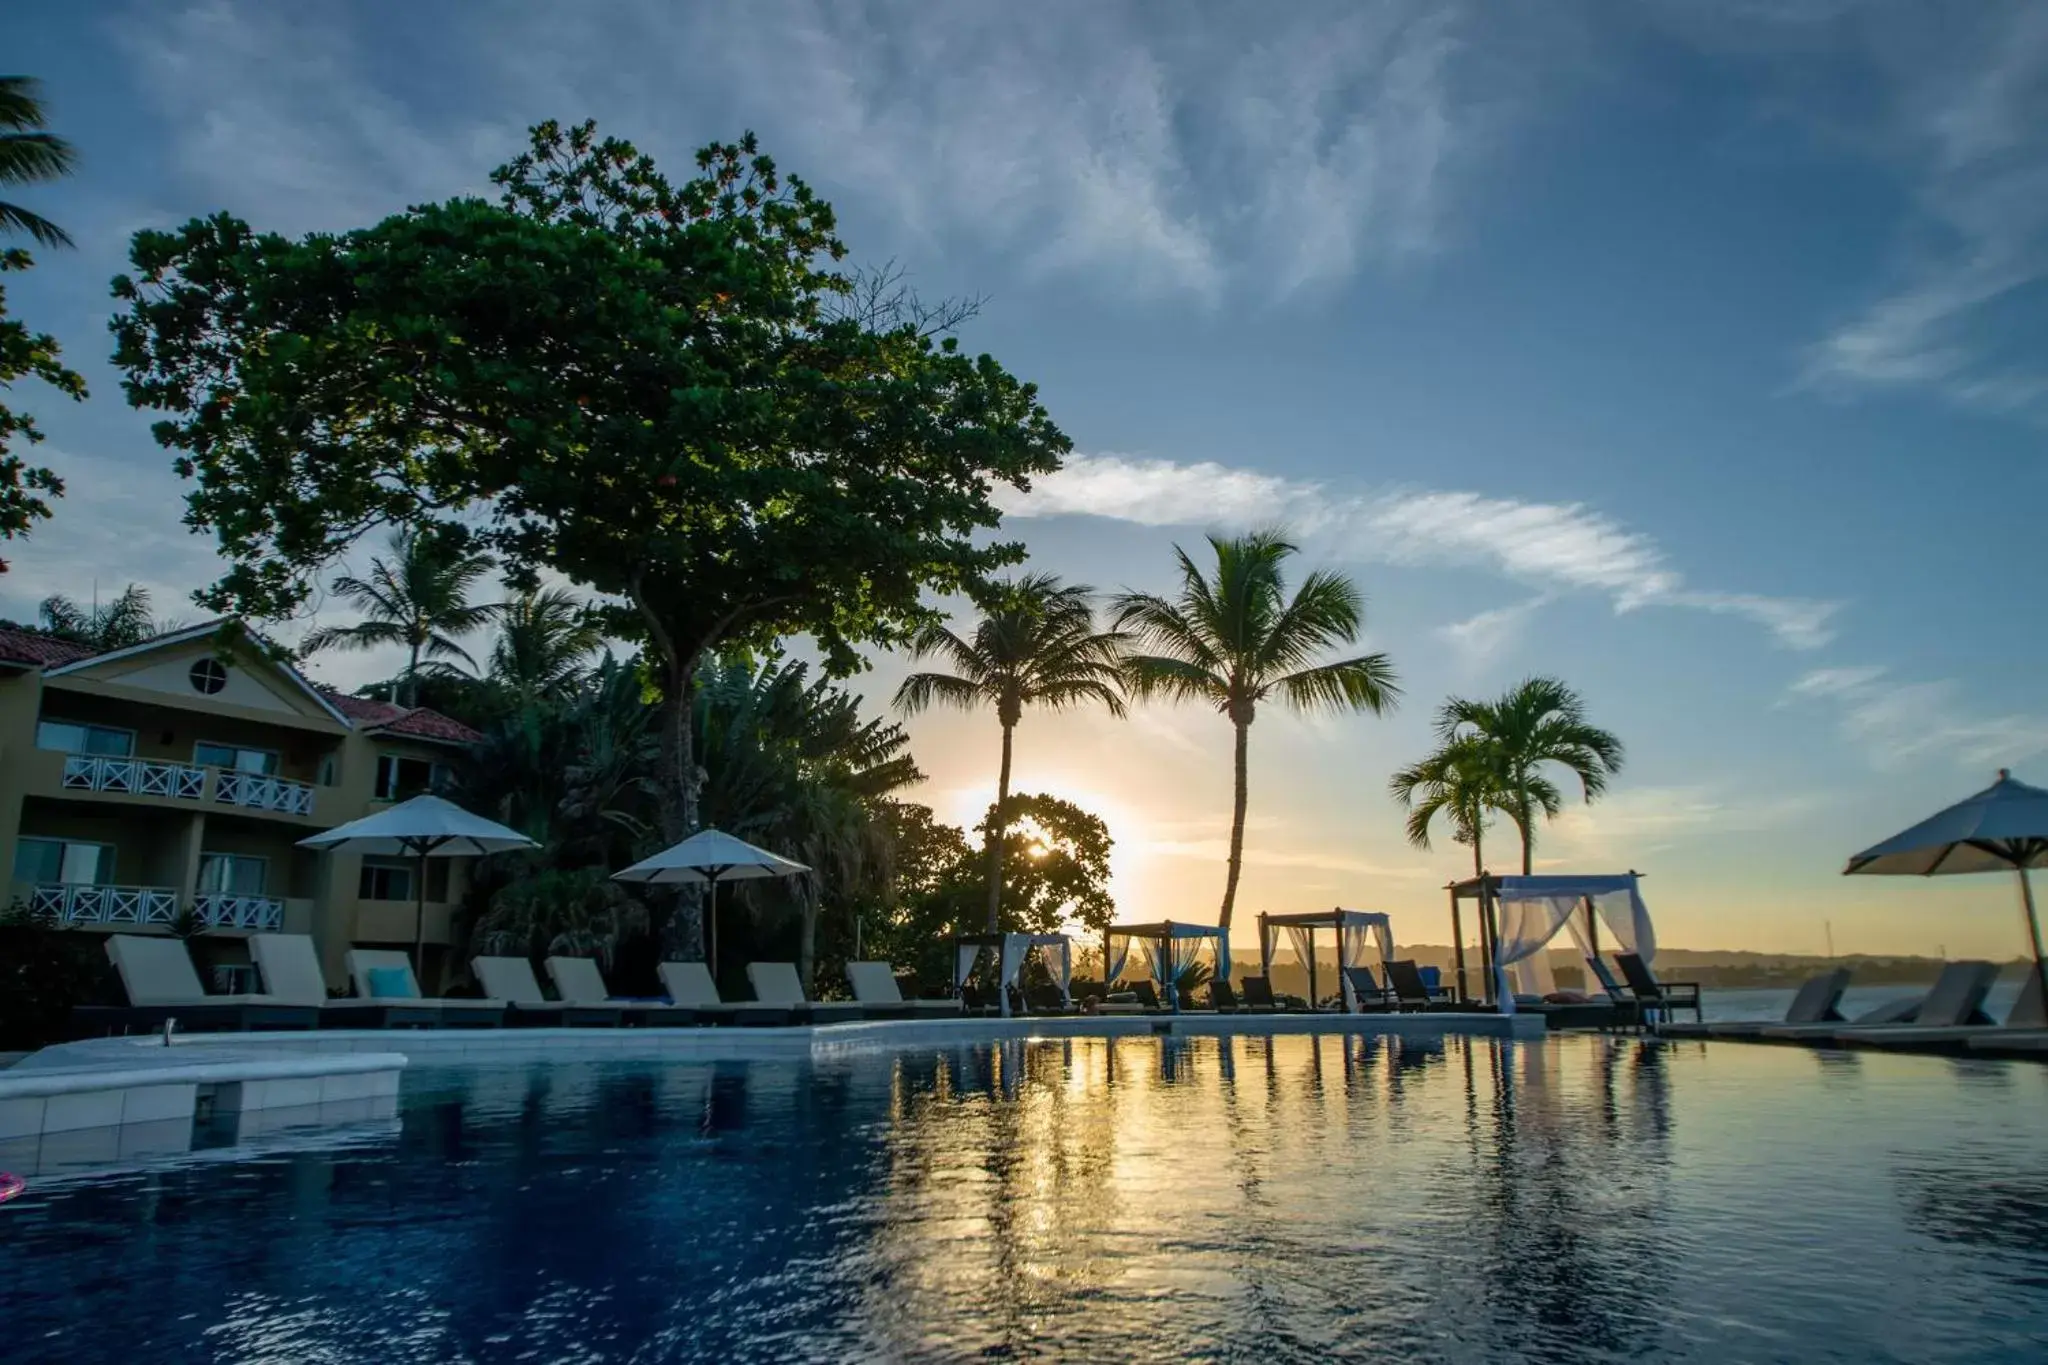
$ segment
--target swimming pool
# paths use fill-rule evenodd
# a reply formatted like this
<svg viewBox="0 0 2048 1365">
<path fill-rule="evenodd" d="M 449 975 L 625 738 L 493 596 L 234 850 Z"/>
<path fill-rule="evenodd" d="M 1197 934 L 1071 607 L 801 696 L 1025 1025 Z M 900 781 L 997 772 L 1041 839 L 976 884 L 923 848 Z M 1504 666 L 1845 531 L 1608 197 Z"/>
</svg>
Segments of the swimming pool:
<svg viewBox="0 0 2048 1365">
<path fill-rule="evenodd" d="M 2039 1361 L 2048 1350 L 2048 1067 L 1578 1036 L 1541 1042 L 1283 1035 L 1270 1038 L 1074 1038 L 891 1057 L 683 1065 L 615 1063 L 409 1071 L 398 1126 L 342 1143 L 35 1186 L 0 1212 L 0 1354 L 7 1361 L 621 1361 L 948 1360 L 987 1356 L 1098 1360 L 1801 1361 Z"/>
</svg>

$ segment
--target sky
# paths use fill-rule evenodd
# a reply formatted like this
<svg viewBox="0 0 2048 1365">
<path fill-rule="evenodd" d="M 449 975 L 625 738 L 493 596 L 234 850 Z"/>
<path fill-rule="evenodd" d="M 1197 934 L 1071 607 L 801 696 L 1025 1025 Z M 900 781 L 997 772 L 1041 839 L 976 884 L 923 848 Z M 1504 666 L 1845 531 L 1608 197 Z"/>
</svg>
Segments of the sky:
<svg viewBox="0 0 2048 1365">
<path fill-rule="evenodd" d="M 134 231 L 221 210 L 287 233 L 362 226 L 412 203 L 478 192 L 537 120 L 593 118 L 680 169 L 695 146 L 747 130 L 836 206 L 856 263 L 898 262 L 922 294 L 984 298 L 962 339 L 1035 383 L 1076 450 L 1065 469 L 1005 505 L 1034 567 L 1108 590 L 1170 590 L 1173 549 L 1211 532 L 1285 526 L 1301 544 L 1300 567 L 1341 570 L 1368 596 L 1366 647 L 1392 656 L 1405 696 L 1392 715 L 1302 719 L 1268 707 L 1255 723 L 1239 938 L 1259 910 L 1385 909 L 1409 942 L 1446 942 L 1445 880 L 1470 868 L 1467 849 L 1409 847 L 1386 779 L 1428 749 L 1432 713 L 1446 695 L 1490 695 L 1533 673 L 1565 678 L 1629 750 L 1614 789 L 1541 830 L 1538 871 L 1639 871 L 1664 944 L 1698 948 L 2016 955 L 2024 936 L 2008 879 L 1844 879 L 1845 857 L 2011 770 L 2048 783 L 2048 639 L 2038 627 L 2048 450 L 2048 7 L 2025 0 L 1701 0 L 1223 4 L 592 0 L 576 5 L 16 0 L 7 66 L 44 79 L 55 125 L 81 152 L 75 179 L 13 194 L 77 238 L 7 285 L 10 311 L 57 336 L 93 391 L 81 406 L 23 386 L 71 492 L 0 576 L 0 615 L 27 616 L 42 595 L 146 584 L 172 616 L 219 563 L 179 522 L 181 487 L 108 363 L 108 288 Z M 1017 787 L 1074 798 L 1109 821 L 1121 913 L 1214 922 L 1231 803 L 1228 723 L 1209 710 L 1143 707 L 1129 716 L 1029 714 L 1017 733 Z M 965 824 L 992 795 L 999 730 L 986 713 L 911 721 L 926 802 Z M 391 660 L 335 657 L 314 671 L 348 686 L 389 672 Z M 882 657 L 856 684 L 884 706 L 906 666 Z M 1513 834 L 1496 830 L 1488 862 L 1509 869 Z"/>
</svg>

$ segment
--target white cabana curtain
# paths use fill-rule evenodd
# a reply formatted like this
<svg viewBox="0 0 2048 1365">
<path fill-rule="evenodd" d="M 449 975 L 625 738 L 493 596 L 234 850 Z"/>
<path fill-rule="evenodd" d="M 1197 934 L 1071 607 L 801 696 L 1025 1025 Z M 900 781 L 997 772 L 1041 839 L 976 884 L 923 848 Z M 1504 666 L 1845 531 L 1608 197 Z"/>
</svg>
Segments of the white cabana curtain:
<svg viewBox="0 0 2048 1365">
<path fill-rule="evenodd" d="M 1105 988 L 1112 987 L 1120 977 L 1129 959 L 1132 945 L 1128 938 L 1111 935 L 1105 940 L 1105 951 L 1104 980 Z"/>
<path fill-rule="evenodd" d="M 1574 915 L 1581 915 L 1589 898 L 1623 952 L 1637 952 L 1649 963 L 1655 954 L 1654 929 L 1634 875 L 1615 876 L 1501 878 L 1497 887 L 1499 942 L 1496 958 L 1500 1009 L 1505 1013 L 1513 1013 L 1513 998 L 1519 988 L 1525 994 L 1547 994 L 1556 988 L 1544 947 L 1568 924 L 1583 956 L 1588 945 Z"/>
<path fill-rule="evenodd" d="M 1300 967 L 1305 973 L 1310 971 L 1314 953 L 1314 936 L 1312 927 L 1304 925 L 1287 925 L 1285 929 L 1290 946 L 1295 954 Z M 1311 1007 L 1316 1003 L 1311 1001 Z"/>
<path fill-rule="evenodd" d="M 1161 984 L 1176 986 L 1179 980 L 1198 958 L 1203 940 L 1195 937 L 1184 937 L 1175 935 L 1166 941 L 1170 981 Z"/>
<path fill-rule="evenodd" d="M 1379 912 L 1339 911 L 1340 962 L 1344 966 L 1365 965 L 1367 958 L 1368 944 L 1376 939 L 1381 962 L 1394 960 L 1395 952 L 1390 917 Z"/>
<path fill-rule="evenodd" d="M 954 987 L 956 997 L 960 994 L 982 950 L 982 944 L 957 944 L 956 949 L 956 957 Z"/>
<path fill-rule="evenodd" d="M 1005 933 L 1002 938 L 999 957 L 1000 981 L 1000 1012 L 1004 1017 L 1010 1014 L 1010 990 L 1017 982 L 1030 941 L 1026 935 L 1015 933 Z"/>
<path fill-rule="evenodd" d="M 1070 939 L 1062 935 L 1058 937 L 1059 957 L 1059 983 L 1063 1002 L 1069 1006 L 1072 1002 L 1070 987 L 1072 976 L 1072 944 Z"/>
</svg>

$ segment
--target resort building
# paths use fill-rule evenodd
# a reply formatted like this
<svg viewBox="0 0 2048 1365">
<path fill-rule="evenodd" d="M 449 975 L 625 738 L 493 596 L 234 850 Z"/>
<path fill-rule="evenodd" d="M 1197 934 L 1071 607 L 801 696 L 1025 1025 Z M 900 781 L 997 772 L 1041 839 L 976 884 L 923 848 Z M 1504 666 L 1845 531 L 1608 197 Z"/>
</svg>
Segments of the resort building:
<svg viewBox="0 0 2048 1365">
<path fill-rule="evenodd" d="M 191 946 L 227 990 L 253 990 L 245 938 L 262 930 L 313 935 L 330 985 L 344 984 L 343 954 L 350 945 L 412 946 L 416 911 L 415 863 L 304 850 L 297 841 L 428 789 L 476 732 L 436 712 L 340 695 L 250 643 L 223 648 L 220 622 L 214 620 L 110 652 L 19 630 L 0 629 L 0 866 L 12 870 L 9 903 L 34 909 L 79 932 L 163 932 L 201 927 Z M 432 859 L 426 866 L 423 977 L 441 979 L 470 859 Z"/>
</svg>

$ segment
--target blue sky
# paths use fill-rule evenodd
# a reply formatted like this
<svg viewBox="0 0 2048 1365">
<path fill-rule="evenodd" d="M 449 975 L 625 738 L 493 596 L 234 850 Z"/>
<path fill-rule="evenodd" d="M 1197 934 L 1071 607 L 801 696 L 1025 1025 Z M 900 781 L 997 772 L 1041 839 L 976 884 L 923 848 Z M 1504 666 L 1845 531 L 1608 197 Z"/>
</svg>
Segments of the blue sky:
<svg viewBox="0 0 2048 1365">
<path fill-rule="evenodd" d="M 1295 5 L 671 3 L 47 4 L 29 0 L 9 62 L 46 80 L 58 126 L 83 153 L 76 180 L 21 196 L 79 239 L 9 286 L 15 312 L 58 334 L 95 392 L 79 409 L 31 393 L 73 493 L 0 578 L 0 611 L 22 615 L 43 592 L 147 582 L 167 604 L 213 574 L 210 550 L 179 527 L 176 481 L 105 363 L 107 291 L 131 231 L 222 208 L 280 230 L 354 226 L 415 201 L 480 190 L 536 119 L 591 117 L 669 160 L 745 128 L 835 203 L 858 259 L 898 259 L 924 292 L 988 295 L 965 339 L 1036 382 L 1080 454 L 1014 510 L 1037 566 L 1106 587 L 1166 588 L 1171 547 L 1213 528 L 1289 524 L 1312 563 L 1343 567 L 1370 595 L 1371 646 L 1392 653 L 1409 695 L 1391 718 L 1258 721 L 1244 913 L 1342 904 L 1391 910 L 1409 939 L 1443 941 L 1441 884 L 1466 855 L 1405 847 L 1385 776 L 1425 747 L 1429 713 L 1447 692 L 1489 692 L 1533 671 L 1565 676 L 1631 748 L 1623 782 L 1547 830 L 1538 859 L 1553 869 L 1641 869 L 1667 943 L 1818 951 L 1828 920 L 1840 948 L 2010 955 L 2020 943 L 2010 884 L 1847 882 L 1844 856 L 2012 769 L 2048 781 L 2048 647 L 2036 625 L 2048 396 L 2048 6 L 1799 0 Z M 1019 736 L 1019 781 L 1091 801 L 1119 837 L 1117 893 L 1132 914 L 1213 917 L 1228 804 L 1228 729 L 1209 713 L 1029 718 Z M 941 812 L 964 819 L 992 785 L 995 726 L 984 716 L 921 718 L 913 728 Z M 378 661 L 336 660 L 322 671 L 352 683 Z M 884 659 L 865 684 L 885 696 L 902 667 Z"/>
</svg>

